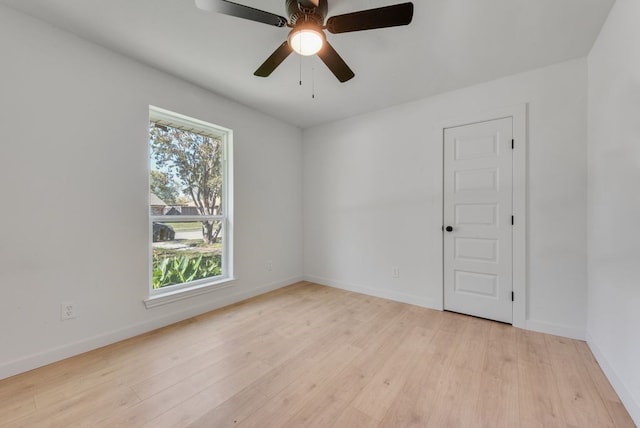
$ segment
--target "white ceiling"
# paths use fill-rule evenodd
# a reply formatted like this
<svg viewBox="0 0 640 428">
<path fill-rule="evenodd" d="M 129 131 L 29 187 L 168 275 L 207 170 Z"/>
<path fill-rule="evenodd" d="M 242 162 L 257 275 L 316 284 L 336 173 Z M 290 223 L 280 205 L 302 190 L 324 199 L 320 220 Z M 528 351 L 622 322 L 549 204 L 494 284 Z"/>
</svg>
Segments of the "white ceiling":
<svg viewBox="0 0 640 428">
<path fill-rule="evenodd" d="M 42 19 L 92 41 L 302 128 L 425 97 L 520 72 L 587 55 L 615 0 L 414 0 L 415 10 L 413 22 L 409 26 L 335 35 L 327 33 L 328 39 L 357 75 L 347 83 L 339 83 L 317 57 L 303 58 L 293 54 L 267 79 L 255 77 L 252 72 L 287 38 L 288 30 L 197 9 L 193 0 L 0 0 L 0 3 Z M 329 16 L 398 3 L 407 0 L 329 0 Z M 286 16 L 285 0 L 233 0 L 238 3 Z M 303 85 L 298 85 L 301 68 Z M 313 85 L 316 99 L 311 99 Z"/>
</svg>

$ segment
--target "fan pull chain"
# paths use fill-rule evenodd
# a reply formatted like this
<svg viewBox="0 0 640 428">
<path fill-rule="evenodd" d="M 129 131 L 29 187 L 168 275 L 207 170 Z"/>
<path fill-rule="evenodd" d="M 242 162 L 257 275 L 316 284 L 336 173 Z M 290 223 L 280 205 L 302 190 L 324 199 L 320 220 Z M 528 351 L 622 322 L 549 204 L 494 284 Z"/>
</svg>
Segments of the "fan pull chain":
<svg viewBox="0 0 640 428">
<path fill-rule="evenodd" d="M 298 55 L 299 59 L 299 85 L 302 86 L 302 55 Z"/>
<path fill-rule="evenodd" d="M 312 99 L 315 99 L 315 67 L 316 66 L 312 65 L 312 71 L 311 69 L 312 74 L 311 79 L 312 77 Z"/>
</svg>

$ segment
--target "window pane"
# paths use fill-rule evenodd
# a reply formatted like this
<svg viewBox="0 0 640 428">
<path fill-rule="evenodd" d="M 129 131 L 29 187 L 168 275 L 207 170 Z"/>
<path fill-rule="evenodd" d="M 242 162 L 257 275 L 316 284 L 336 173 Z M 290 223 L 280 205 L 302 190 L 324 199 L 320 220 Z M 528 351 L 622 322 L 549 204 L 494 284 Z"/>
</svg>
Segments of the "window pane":
<svg viewBox="0 0 640 428">
<path fill-rule="evenodd" d="M 154 289 L 218 276 L 222 274 L 222 221 L 176 221 L 170 218 L 171 222 L 153 222 L 153 264 L 152 285 Z"/>
<path fill-rule="evenodd" d="M 209 135 L 203 135 L 197 132 L 167 125 L 150 122 L 150 215 L 223 215 L 224 145 L 223 138 Z"/>
</svg>

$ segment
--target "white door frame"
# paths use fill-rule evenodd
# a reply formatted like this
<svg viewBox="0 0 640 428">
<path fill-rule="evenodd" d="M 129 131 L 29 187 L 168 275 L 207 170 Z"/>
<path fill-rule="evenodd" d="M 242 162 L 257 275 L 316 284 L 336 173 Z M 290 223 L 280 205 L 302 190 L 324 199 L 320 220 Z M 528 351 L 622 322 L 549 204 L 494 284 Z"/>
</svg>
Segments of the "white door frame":
<svg viewBox="0 0 640 428">
<path fill-rule="evenodd" d="M 527 309 L 527 190 L 527 155 L 528 151 L 527 138 L 527 104 L 521 104 L 478 113 L 468 114 L 444 122 L 437 128 L 441 131 L 440 142 L 444 142 L 445 129 L 482 122 L 511 117 L 513 121 L 513 136 L 515 143 L 513 151 L 513 214 L 515 219 L 513 229 L 513 289 L 515 298 L 513 304 L 513 326 L 526 329 Z M 444 309 L 444 276 L 443 274 L 442 293 L 442 309 Z"/>
</svg>

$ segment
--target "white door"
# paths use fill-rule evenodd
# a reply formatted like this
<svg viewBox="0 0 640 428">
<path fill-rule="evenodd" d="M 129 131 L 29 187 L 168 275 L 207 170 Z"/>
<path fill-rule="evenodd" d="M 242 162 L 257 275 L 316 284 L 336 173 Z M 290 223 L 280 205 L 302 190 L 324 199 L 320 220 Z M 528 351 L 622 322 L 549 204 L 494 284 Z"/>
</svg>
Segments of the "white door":
<svg viewBox="0 0 640 428">
<path fill-rule="evenodd" d="M 512 180 L 512 140 L 513 136 L 512 117 L 446 129 L 444 136 L 444 309 L 508 323 L 513 321 L 512 284 L 512 201 L 513 197 Z"/>
</svg>

